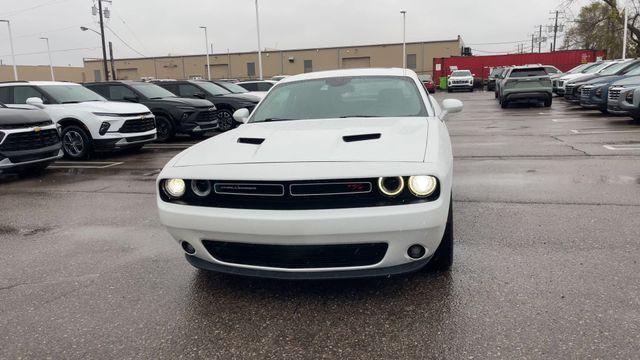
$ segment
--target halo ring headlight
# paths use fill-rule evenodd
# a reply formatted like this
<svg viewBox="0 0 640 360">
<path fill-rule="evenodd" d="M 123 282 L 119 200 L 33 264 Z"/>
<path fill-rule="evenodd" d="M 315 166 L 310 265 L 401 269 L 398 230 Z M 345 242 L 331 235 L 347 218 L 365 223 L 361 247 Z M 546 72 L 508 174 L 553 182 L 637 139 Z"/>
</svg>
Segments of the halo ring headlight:
<svg viewBox="0 0 640 360">
<path fill-rule="evenodd" d="M 173 198 L 179 198 L 183 196 L 186 190 L 186 186 L 184 180 L 180 179 L 167 179 L 164 183 L 164 189 L 169 196 Z"/>
<path fill-rule="evenodd" d="M 378 187 L 383 194 L 389 196 L 396 196 L 400 194 L 404 190 L 405 184 L 404 178 L 400 176 L 396 177 L 380 177 L 378 180 Z M 393 184 L 394 181 L 397 184 Z"/>
<path fill-rule="evenodd" d="M 410 176 L 408 183 L 408 187 L 412 194 L 418 197 L 426 197 L 432 195 L 436 189 L 437 185 L 437 181 L 435 177 L 431 176 Z"/>
<path fill-rule="evenodd" d="M 208 180 L 191 180 L 191 189 L 196 196 L 204 197 L 208 196 L 211 192 L 212 189 L 211 184 Z"/>
</svg>

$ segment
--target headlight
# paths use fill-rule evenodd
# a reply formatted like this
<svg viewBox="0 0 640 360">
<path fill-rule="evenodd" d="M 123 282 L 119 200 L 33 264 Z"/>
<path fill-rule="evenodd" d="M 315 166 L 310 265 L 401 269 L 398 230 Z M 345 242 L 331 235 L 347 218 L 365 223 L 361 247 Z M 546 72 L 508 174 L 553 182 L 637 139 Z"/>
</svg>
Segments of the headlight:
<svg viewBox="0 0 640 360">
<path fill-rule="evenodd" d="M 205 197 L 209 195 L 211 192 L 211 183 L 207 180 L 191 180 L 191 190 L 197 195 L 201 197 Z"/>
<path fill-rule="evenodd" d="M 437 181 L 434 177 L 430 176 L 410 176 L 408 183 L 408 187 L 412 194 L 419 197 L 426 197 L 431 195 L 436 189 L 437 185 Z"/>
<path fill-rule="evenodd" d="M 99 134 L 102 135 L 106 134 L 106 133 L 110 127 L 110 123 L 108 122 L 103 122 L 100 127 L 99 130 Z"/>
<path fill-rule="evenodd" d="M 634 91 L 630 91 L 626 94 L 625 99 L 626 101 L 630 103 L 633 103 Z M 2 138 L 0 135 L 0 139 Z"/>
<path fill-rule="evenodd" d="M 400 194 L 404 189 L 405 185 L 403 177 L 397 176 L 399 177 L 382 177 L 378 179 L 378 187 L 382 193 L 388 196 L 396 196 Z"/>
<path fill-rule="evenodd" d="M 170 197 L 175 198 L 179 198 L 183 196 L 186 188 L 184 180 L 180 179 L 167 179 L 164 183 L 164 188 L 166 192 Z"/>
<path fill-rule="evenodd" d="M 603 92 L 603 89 L 602 88 L 598 88 L 595 92 L 595 94 L 597 97 L 601 97 Z"/>
</svg>

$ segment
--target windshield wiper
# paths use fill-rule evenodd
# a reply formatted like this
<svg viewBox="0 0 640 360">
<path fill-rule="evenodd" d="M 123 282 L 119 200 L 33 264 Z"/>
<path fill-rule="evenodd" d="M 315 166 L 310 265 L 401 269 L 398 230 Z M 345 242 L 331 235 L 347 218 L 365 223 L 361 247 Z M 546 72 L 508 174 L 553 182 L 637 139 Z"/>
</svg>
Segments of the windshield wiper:
<svg viewBox="0 0 640 360">
<path fill-rule="evenodd" d="M 290 121 L 295 120 L 297 119 L 280 118 L 268 118 L 261 121 L 264 122 L 268 122 L 285 121 Z"/>
</svg>

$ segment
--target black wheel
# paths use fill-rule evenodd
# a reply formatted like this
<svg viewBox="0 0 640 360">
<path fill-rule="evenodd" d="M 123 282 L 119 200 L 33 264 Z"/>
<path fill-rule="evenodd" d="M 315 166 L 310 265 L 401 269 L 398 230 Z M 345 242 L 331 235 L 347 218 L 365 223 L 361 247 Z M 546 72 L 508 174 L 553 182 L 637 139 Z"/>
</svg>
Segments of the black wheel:
<svg viewBox="0 0 640 360">
<path fill-rule="evenodd" d="M 235 120 L 233 118 L 233 111 L 228 109 L 219 109 L 217 115 L 218 115 L 219 129 L 220 131 L 224 132 L 232 129 L 235 128 L 236 124 Z"/>
<path fill-rule="evenodd" d="M 92 140 L 88 133 L 81 127 L 75 125 L 71 125 L 63 128 L 61 136 L 62 140 L 62 147 L 65 157 L 72 160 L 80 160 L 87 159 L 91 153 L 92 149 Z"/>
<path fill-rule="evenodd" d="M 172 139 L 175 135 L 175 131 L 172 121 L 167 117 L 159 114 L 156 118 L 156 125 L 157 137 L 156 141 L 161 142 L 166 142 Z"/>
<path fill-rule="evenodd" d="M 498 99 L 496 98 L 498 98 L 498 93 L 494 91 L 494 98 Z"/>
<path fill-rule="evenodd" d="M 429 262 L 427 268 L 428 270 L 441 271 L 448 271 L 451 267 L 453 263 L 454 242 L 453 225 L 453 202 L 451 197 L 446 227 L 440 244 L 433 256 L 433 257 Z"/>
<path fill-rule="evenodd" d="M 509 103 L 508 101 L 501 99 L 500 104 L 503 109 L 508 107 Z"/>
<path fill-rule="evenodd" d="M 550 97 L 544 101 L 544 107 L 550 107 L 552 104 L 552 97 Z"/>
</svg>

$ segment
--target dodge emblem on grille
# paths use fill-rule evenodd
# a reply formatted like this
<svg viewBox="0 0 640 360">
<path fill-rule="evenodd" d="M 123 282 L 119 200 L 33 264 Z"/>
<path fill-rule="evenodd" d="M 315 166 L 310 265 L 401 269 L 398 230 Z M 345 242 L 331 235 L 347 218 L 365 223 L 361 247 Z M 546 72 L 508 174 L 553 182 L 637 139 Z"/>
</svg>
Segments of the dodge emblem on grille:
<svg viewBox="0 0 640 360">
<path fill-rule="evenodd" d="M 36 131 L 36 133 L 41 131 L 41 128 L 39 127 L 34 127 L 33 129 L 35 133 Z"/>
</svg>

